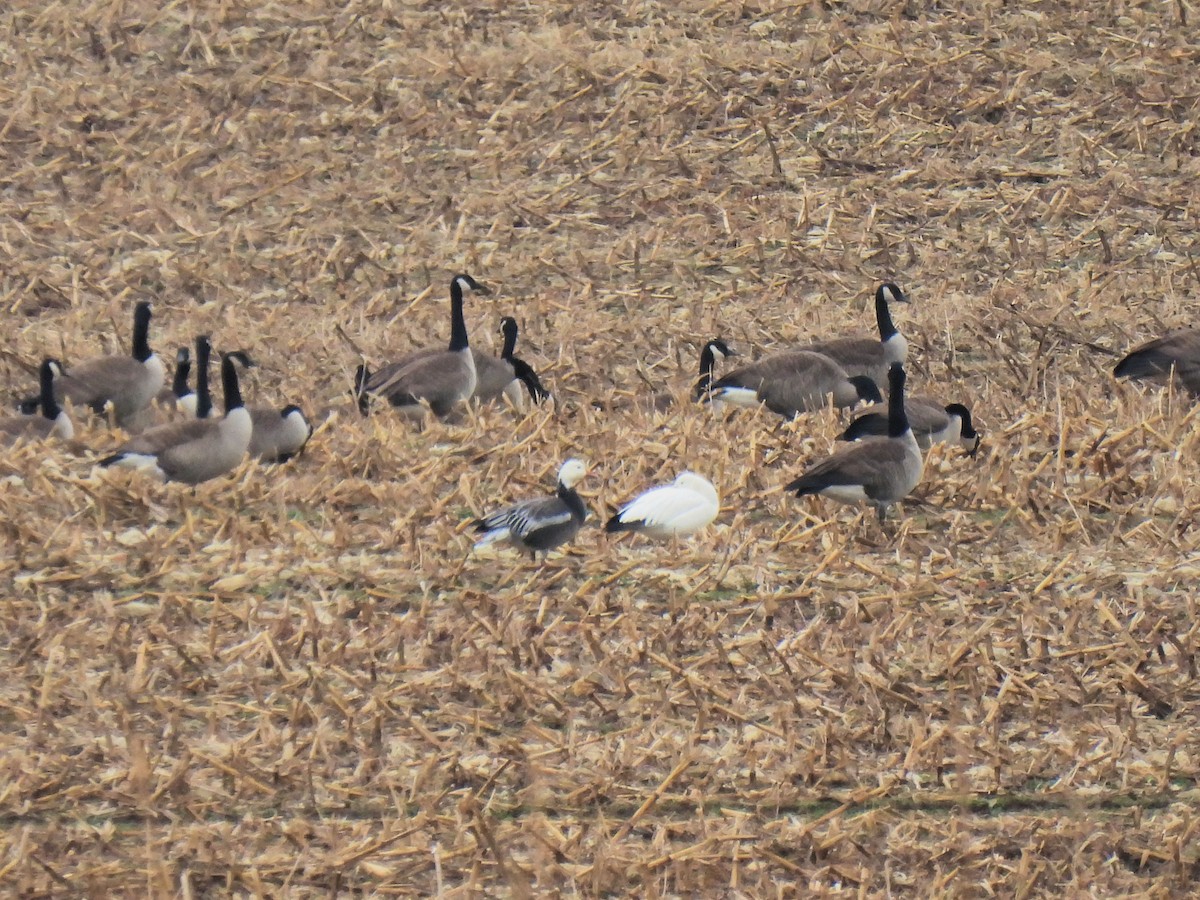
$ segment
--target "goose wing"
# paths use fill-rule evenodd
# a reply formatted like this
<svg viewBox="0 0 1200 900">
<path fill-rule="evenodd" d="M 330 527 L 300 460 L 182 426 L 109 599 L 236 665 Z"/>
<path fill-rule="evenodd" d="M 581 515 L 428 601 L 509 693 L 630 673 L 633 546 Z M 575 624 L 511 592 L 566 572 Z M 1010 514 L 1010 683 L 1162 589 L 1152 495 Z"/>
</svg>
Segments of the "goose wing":
<svg viewBox="0 0 1200 900">
<path fill-rule="evenodd" d="M 787 485 L 785 489 L 802 496 L 837 487 L 860 487 L 868 499 L 879 499 L 889 493 L 891 486 L 908 463 L 908 452 L 902 442 L 888 438 L 872 438 L 851 445 L 816 463 L 801 476 Z"/>
<path fill-rule="evenodd" d="M 1196 369 L 1200 364 L 1200 329 L 1193 328 L 1174 332 L 1138 346 L 1121 360 L 1113 371 L 1116 377 L 1144 378 L 1169 374 L 1173 368 L 1180 371 Z"/>
<path fill-rule="evenodd" d="M 664 485 L 645 492 L 623 507 L 606 525 L 608 531 L 641 530 L 666 533 L 689 534 L 705 526 L 714 518 L 718 510 L 709 499 L 688 488 L 675 485 Z"/>
</svg>

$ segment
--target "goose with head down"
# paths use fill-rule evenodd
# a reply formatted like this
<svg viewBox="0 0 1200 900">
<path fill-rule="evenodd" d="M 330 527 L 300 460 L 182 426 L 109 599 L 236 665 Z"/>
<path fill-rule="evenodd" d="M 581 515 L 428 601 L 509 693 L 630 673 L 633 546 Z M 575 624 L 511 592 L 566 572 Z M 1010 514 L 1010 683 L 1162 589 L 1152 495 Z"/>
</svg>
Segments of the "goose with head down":
<svg viewBox="0 0 1200 900">
<path fill-rule="evenodd" d="M 943 405 L 936 400 L 926 397 L 908 397 L 905 401 L 906 415 L 919 447 L 927 451 L 935 442 L 957 444 L 971 456 L 975 456 L 981 442 L 981 435 L 976 431 L 970 409 L 962 403 Z M 844 432 L 839 436 L 839 440 L 855 441 L 863 438 L 888 435 L 888 410 L 886 404 L 874 404 L 858 413 Z"/>
<path fill-rule="evenodd" d="M 670 484 L 653 487 L 626 504 L 607 522 L 605 530 L 609 533 L 631 531 L 641 533 L 653 538 L 671 539 L 693 535 L 711 523 L 719 512 L 720 502 L 716 489 L 708 479 L 689 471 L 684 471 Z"/>
<path fill-rule="evenodd" d="M 882 397 L 875 382 L 865 375 L 850 375 L 836 362 L 820 353 L 794 350 L 775 353 L 738 368 L 712 383 L 707 395 L 710 400 L 745 407 L 764 405 L 772 412 L 790 419 L 800 413 L 820 410 L 831 402 L 840 408 L 854 405 L 860 401 L 880 402 Z"/>
</svg>

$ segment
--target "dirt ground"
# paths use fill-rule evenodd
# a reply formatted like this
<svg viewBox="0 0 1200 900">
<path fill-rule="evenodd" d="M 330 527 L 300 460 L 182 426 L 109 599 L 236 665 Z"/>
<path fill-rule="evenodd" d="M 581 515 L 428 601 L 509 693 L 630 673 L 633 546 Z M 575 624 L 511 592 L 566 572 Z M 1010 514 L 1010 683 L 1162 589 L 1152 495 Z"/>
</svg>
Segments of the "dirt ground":
<svg viewBox="0 0 1200 900">
<path fill-rule="evenodd" d="M 1199 878 L 1197 414 L 1169 389 L 1114 382 L 1111 365 L 1137 341 L 1195 322 L 1200 10 L 1191 3 L 643 2 L 53 2 L 18 0 L 0 12 L 0 356 L 4 402 L 29 392 L 43 355 L 74 361 L 128 347 L 132 303 L 154 299 L 153 345 L 167 358 L 202 332 L 261 361 L 246 391 L 257 402 L 299 402 L 322 423 L 303 458 L 285 467 L 246 466 L 195 490 L 93 466 L 123 435 L 92 422 L 68 445 L 27 445 L 0 457 L 0 893 L 12 897 L 695 896 L 1184 896 Z M 778 490 L 830 447 L 843 421 L 831 412 L 784 423 L 754 410 L 724 417 L 687 403 L 659 413 L 637 402 L 657 390 L 687 392 L 703 341 L 719 335 L 749 358 L 815 336 L 872 331 L 871 293 L 890 278 L 911 296 L 895 317 L 909 340 L 913 391 L 971 405 L 985 438 L 977 459 L 935 448 L 914 497 L 884 527 L 859 510 Z M 354 366 L 447 340 L 447 283 L 465 270 L 495 291 L 467 302 L 473 343 L 496 351 L 499 316 L 520 319 L 518 354 L 537 368 L 556 401 L 528 412 L 490 406 L 420 429 L 386 412 L 361 420 L 346 406 Z M 560 462 L 585 457 L 591 520 L 572 545 L 536 566 L 506 547 L 471 553 L 470 519 L 500 504 L 550 491 Z M 673 547 L 597 528 L 619 501 L 690 466 L 718 483 L 724 510 L 707 533 Z"/>
</svg>

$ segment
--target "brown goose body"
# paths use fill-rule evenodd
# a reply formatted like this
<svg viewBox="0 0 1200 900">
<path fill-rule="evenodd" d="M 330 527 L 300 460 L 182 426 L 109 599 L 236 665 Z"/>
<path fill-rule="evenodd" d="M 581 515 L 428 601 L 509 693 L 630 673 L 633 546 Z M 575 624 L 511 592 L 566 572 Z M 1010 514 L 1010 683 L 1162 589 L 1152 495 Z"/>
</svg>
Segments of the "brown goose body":
<svg viewBox="0 0 1200 900">
<path fill-rule="evenodd" d="M 474 392 L 477 382 L 475 360 L 470 348 L 463 313 L 463 290 L 473 290 L 487 294 L 488 290 L 468 275 L 460 274 L 451 280 L 451 334 L 448 349 L 412 353 L 373 374 L 362 372 L 361 384 L 356 386 L 361 409 L 367 409 L 367 395 L 377 395 L 387 400 L 393 406 L 408 414 L 423 415 L 424 403 L 438 416 L 444 416 L 459 403 L 469 398 Z"/>
<path fill-rule="evenodd" d="M 892 283 L 885 283 L 877 288 L 875 296 L 875 308 L 879 339 L 851 336 L 815 342 L 804 346 L 800 349 L 821 353 L 834 360 L 850 375 L 862 375 L 870 378 L 878 384 L 885 383 L 890 365 L 895 362 L 906 363 L 908 347 L 907 341 L 895 326 L 890 313 L 890 302 L 908 303 L 907 298 L 898 286 Z"/>
<path fill-rule="evenodd" d="M 831 400 L 835 406 L 841 408 L 854 405 L 860 401 L 877 402 L 883 399 L 874 381 L 864 376 L 850 376 L 837 362 L 822 354 L 804 350 L 794 350 L 772 354 L 728 373 L 711 385 L 708 394 L 711 399 L 743 406 L 765 405 L 773 412 L 787 417 L 824 408 Z"/>
<path fill-rule="evenodd" d="M 68 399 L 74 406 L 85 406 L 99 413 L 111 404 L 117 424 L 124 426 L 134 421 L 138 414 L 154 400 L 163 384 L 165 374 L 162 362 L 150 349 L 147 339 L 152 306 L 144 300 L 135 306 L 133 351 L 131 356 L 109 356 L 86 360 L 70 367 L 55 383 L 56 398 L 61 402 Z"/>
<path fill-rule="evenodd" d="M 923 461 L 920 450 L 907 418 L 904 396 L 905 373 L 901 364 L 895 362 L 889 370 L 889 412 L 887 436 L 865 438 L 813 464 L 802 476 L 788 484 L 785 489 L 800 496 L 818 494 L 843 503 L 867 502 L 876 508 L 878 516 L 882 521 L 888 507 L 906 497 L 919 481 L 923 471 Z"/>
<path fill-rule="evenodd" d="M 1119 378 L 1150 379 L 1164 379 L 1174 373 L 1178 381 L 1192 394 L 1200 396 L 1200 329 L 1193 328 L 1177 331 L 1144 343 L 1128 353 L 1114 368 L 1114 375 Z"/>
</svg>

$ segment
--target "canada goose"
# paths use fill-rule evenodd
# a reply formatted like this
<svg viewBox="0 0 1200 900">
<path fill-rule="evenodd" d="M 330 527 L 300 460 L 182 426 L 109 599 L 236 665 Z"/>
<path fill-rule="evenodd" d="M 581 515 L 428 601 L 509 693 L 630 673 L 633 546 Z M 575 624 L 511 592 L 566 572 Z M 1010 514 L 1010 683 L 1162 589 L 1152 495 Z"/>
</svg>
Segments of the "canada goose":
<svg viewBox="0 0 1200 900">
<path fill-rule="evenodd" d="M 69 400 L 75 406 L 85 406 L 102 415 L 106 405 L 111 403 L 117 424 L 123 426 L 133 421 L 136 414 L 149 405 L 159 392 L 164 380 L 164 367 L 158 356 L 151 351 L 148 339 L 151 310 L 151 302 L 141 301 L 135 306 L 132 356 L 109 356 L 90 359 L 70 367 L 54 384 L 57 401 Z"/>
<path fill-rule="evenodd" d="M 919 447 L 926 451 L 936 442 L 957 443 L 971 456 L 975 455 L 982 440 L 974 428 L 971 413 L 965 405 L 956 403 L 943 406 L 935 399 L 924 397 L 908 397 L 905 402 L 906 415 Z M 886 405 L 876 404 L 861 411 L 852 421 L 849 427 L 839 436 L 839 440 L 852 441 L 874 436 L 888 435 L 888 414 Z"/>
<path fill-rule="evenodd" d="M 39 370 L 39 380 L 38 415 L 22 415 L 0 418 L 0 441 L 10 446 L 21 440 L 40 440 L 52 436 L 62 440 L 70 440 L 74 435 L 73 423 L 66 412 L 59 405 L 54 396 L 54 382 L 64 372 L 58 360 L 47 358 L 42 363 Z"/>
<path fill-rule="evenodd" d="M 195 416 L 196 402 L 196 394 L 190 386 L 191 354 L 188 347 L 180 347 L 177 351 L 172 383 L 169 387 L 165 386 L 161 388 L 155 398 L 155 402 L 164 409 L 182 411 L 190 418 Z"/>
<path fill-rule="evenodd" d="M 574 488 L 586 474 L 586 466 L 579 459 L 569 459 L 560 466 L 556 493 L 552 496 L 523 501 L 492 513 L 473 523 L 473 528 L 482 535 L 475 546 L 479 548 L 500 540 L 506 540 L 517 547 L 528 551 L 534 559 L 538 551 L 546 552 L 573 538 L 587 517 L 587 508 Z"/>
<path fill-rule="evenodd" d="M 1120 378 L 1157 378 L 1168 376 L 1173 372 L 1180 383 L 1192 394 L 1200 396 L 1200 329 L 1193 328 L 1177 331 L 1139 345 L 1122 359 L 1114 369 L 1114 376 Z"/>
<path fill-rule="evenodd" d="M 364 379 L 363 392 L 386 398 L 391 405 L 418 414 L 421 402 L 425 400 L 436 415 L 443 416 L 461 401 L 471 397 L 477 382 L 475 359 L 470 350 L 463 312 L 463 292 L 470 289 L 485 295 L 491 292 L 467 274 L 458 274 L 451 280 L 451 336 L 447 350 L 411 354 Z"/>
<path fill-rule="evenodd" d="M 810 351 L 792 350 L 772 354 L 734 370 L 712 384 L 708 394 L 709 399 L 749 407 L 764 404 L 774 413 L 790 418 L 801 412 L 820 410 L 831 400 L 839 408 L 853 405 L 861 400 L 871 403 L 883 401 L 878 387 L 872 379 L 863 375 L 849 376 L 839 364 L 822 354 Z"/>
<path fill-rule="evenodd" d="M 218 420 L 194 420 L 160 426 L 146 432 L 123 445 L 118 452 L 100 461 L 101 466 L 117 465 L 148 470 L 164 480 L 173 480 L 195 485 L 233 470 L 246 454 L 252 431 L 250 415 L 243 404 L 238 381 L 237 366 L 240 362 L 233 354 L 223 355 L 221 368 L 225 407 L 225 416 Z"/>
<path fill-rule="evenodd" d="M 501 354 L 498 358 L 476 350 L 472 350 L 477 376 L 473 397 L 484 402 L 491 402 L 505 396 L 516 406 L 520 407 L 522 402 L 521 383 L 517 376 L 512 362 L 518 333 L 518 324 L 515 318 L 508 316 L 501 318 L 501 330 L 504 340 Z"/>
<path fill-rule="evenodd" d="M 922 456 L 906 415 L 904 395 L 905 372 L 901 363 L 893 363 L 889 370 L 889 399 L 888 432 L 886 437 L 872 437 L 856 442 L 811 466 L 802 476 L 788 484 L 785 489 L 799 495 L 820 494 L 843 503 L 868 502 L 876 508 L 879 519 L 883 520 L 887 507 L 905 497 L 919 481 L 923 470 Z"/>
<path fill-rule="evenodd" d="M 657 486 L 643 493 L 621 508 L 606 524 L 606 532 L 636 531 L 654 538 L 674 538 L 690 536 L 707 526 L 719 513 L 719 498 L 715 487 L 706 478 L 686 470 L 670 484 Z"/>
<path fill-rule="evenodd" d="M 889 366 L 894 362 L 906 363 L 908 345 L 906 340 L 896 328 L 891 317 L 889 303 L 894 302 L 909 303 L 907 297 L 896 284 L 888 282 L 878 286 L 875 295 L 875 310 L 880 339 L 861 337 L 847 337 L 815 342 L 798 349 L 822 353 L 835 361 L 850 375 L 864 375 L 880 383 L 886 380 Z"/>
<path fill-rule="evenodd" d="M 252 456 L 269 463 L 280 463 L 288 461 L 300 453 L 311 436 L 313 430 L 300 407 L 293 403 L 282 408 L 260 405 L 247 406 L 253 428 L 247 452 Z M 246 368 L 254 368 L 256 364 L 246 351 L 238 350 L 225 354 Z"/>
</svg>

